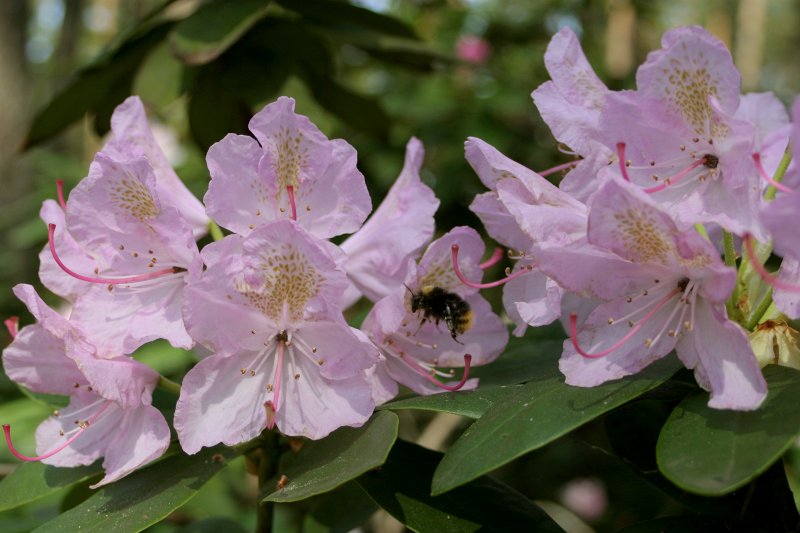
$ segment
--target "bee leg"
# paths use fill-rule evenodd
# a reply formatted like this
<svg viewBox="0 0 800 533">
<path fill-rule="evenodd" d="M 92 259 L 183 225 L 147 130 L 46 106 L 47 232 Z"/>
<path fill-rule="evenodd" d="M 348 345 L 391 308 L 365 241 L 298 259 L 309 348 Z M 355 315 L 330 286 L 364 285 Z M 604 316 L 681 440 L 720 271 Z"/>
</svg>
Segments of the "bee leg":
<svg viewBox="0 0 800 533">
<path fill-rule="evenodd" d="M 456 324 L 455 323 L 451 306 L 448 303 L 445 308 L 444 318 L 448 329 L 454 341 L 462 345 L 465 344 L 460 341 L 457 338 Z"/>
<path fill-rule="evenodd" d="M 427 317 L 423 317 L 420 321 L 420 322 L 417 328 L 412 335 L 416 335 L 427 321 Z"/>
</svg>

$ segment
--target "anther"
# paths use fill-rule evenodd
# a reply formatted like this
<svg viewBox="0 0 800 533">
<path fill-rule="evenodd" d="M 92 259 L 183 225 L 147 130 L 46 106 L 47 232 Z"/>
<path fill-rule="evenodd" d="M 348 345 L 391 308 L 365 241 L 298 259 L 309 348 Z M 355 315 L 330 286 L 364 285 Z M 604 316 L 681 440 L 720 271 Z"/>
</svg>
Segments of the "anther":
<svg viewBox="0 0 800 533">
<path fill-rule="evenodd" d="M 617 150 L 619 164 L 622 176 L 626 181 L 630 181 L 627 169 L 628 166 L 625 161 L 625 152 L 626 144 L 623 142 L 618 142 L 616 146 Z"/>
</svg>

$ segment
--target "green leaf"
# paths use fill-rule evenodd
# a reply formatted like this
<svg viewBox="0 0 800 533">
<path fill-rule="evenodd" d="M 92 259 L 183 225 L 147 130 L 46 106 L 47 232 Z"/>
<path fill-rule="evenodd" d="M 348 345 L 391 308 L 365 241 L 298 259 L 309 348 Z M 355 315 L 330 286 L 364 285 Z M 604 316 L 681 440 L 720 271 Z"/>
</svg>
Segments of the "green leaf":
<svg viewBox="0 0 800 533">
<path fill-rule="evenodd" d="M 102 472 L 102 461 L 97 461 L 93 465 L 70 468 L 59 468 L 36 462 L 23 463 L 7 476 L 0 481 L 0 511 L 5 511 L 39 499 L 88 479 Z"/>
<path fill-rule="evenodd" d="M 236 449 L 218 446 L 191 456 L 178 453 L 134 473 L 110 485 L 102 487 L 91 497 L 79 505 L 51 520 L 36 530 L 44 533 L 81 531 L 104 533 L 111 531 L 122 533 L 140 531 L 161 520 L 194 496 L 203 485 L 227 465 L 228 461 L 238 455 Z"/>
<path fill-rule="evenodd" d="M 768 366 L 763 371 L 769 386 L 768 397 L 759 409 L 751 412 L 712 409 L 707 406 L 708 394 L 703 392 L 690 395 L 677 406 L 662 429 L 657 443 L 656 454 L 659 467 L 664 476 L 683 489 L 700 495 L 715 496 L 726 494 L 744 485 L 762 473 L 789 448 L 800 431 L 800 372 L 786 367 Z"/>
<path fill-rule="evenodd" d="M 307 84 L 314 98 L 321 105 L 344 122 L 354 128 L 381 140 L 387 140 L 391 124 L 391 120 L 377 100 L 357 93 L 338 83 L 332 77 L 306 73 Z"/>
<path fill-rule="evenodd" d="M 344 532 L 356 530 L 360 526 L 378 509 L 376 505 L 360 487 L 357 482 L 351 481 L 335 490 L 320 496 L 311 509 L 305 516 L 302 529 L 304 533 L 317 533 Z"/>
<path fill-rule="evenodd" d="M 475 419 L 479 418 L 494 404 L 504 401 L 515 394 L 521 386 L 516 385 L 496 387 L 487 387 L 479 386 L 478 390 L 458 392 L 445 392 L 424 396 L 416 396 L 395 401 L 382 405 L 380 409 L 398 410 L 411 409 L 451 413 Z"/>
<path fill-rule="evenodd" d="M 505 484 L 487 477 L 483 477 L 445 495 L 432 497 L 429 492 L 431 477 L 441 454 L 404 441 L 397 441 L 386 463 L 381 469 L 361 476 L 357 481 L 376 503 L 413 531 L 460 532 L 480 531 L 491 532 L 525 531 L 548 532 L 563 531 L 543 511 L 526 497 Z"/>
<path fill-rule="evenodd" d="M 555 357 L 547 356 L 533 358 L 529 364 L 543 368 L 541 377 L 526 384 L 512 397 L 491 408 L 454 443 L 437 469 L 433 479 L 432 494 L 441 494 L 505 464 L 518 457 L 542 446 L 666 381 L 681 366 L 676 358 L 671 355 L 651 365 L 639 374 L 591 388 L 567 386 L 557 369 Z"/>
<path fill-rule="evenodd" d="M 306 442 L 300 452 L 295 455 L 285 455 L 278 473 L 288 478 L 288 483 L 282 488 L 267 495 L 264 501 L 287 502 L 297 501 L 329 491 L 357 477 L 367 471 L 383 464 L 397 436 L 399 422 L 397 416 L 389 411 L 379 411 L 365 425 L 359 428 L 342 427 L 323 440 Z"/>
<path fill-rule="evenodd" d="M 217 0 L 203 5 L 194 13 L 176 25 L 168 38 L 174 54 L 189 65 L 199 65 L 208 63 L 215 59 L 237 41 L 260 20 L 266 16 L 269 0 L 239 0 L 235 2 Z"/>
<path fill-rule="evenodd" d="M 497 360 L 485 366 L 472 368 L 471 376 L 480 378 L 480 387 L 516 384 L 552 377 L 559 375 L 556 362 L 563 349 L 563 330 L 560 330 L 558 339 L 512 339 L 505 351 Z"/>
<path fill-rule="evenodd" d="M 340 1 L 322 0 L 276 0 L 279 4 L 286 8 L 301 14 L 305 18 L 322 26 L 335 28 L 344 33 L 357 33 L 366 32 L 389 35 L 406 39 L 418 39 L 417 35 L 411 27 L 398 19 Z"/>
<path fill-rule="evenodd" d="M 230 133 L 245 134 L 249 131 L 247 127 L 252 114 L 250 107 L 236 95 L 230 92 L 223 86 L 224 80 L 220 72 L 221 66 L 213 63 L 200 68 L 188 105 L 188 114 L 190 129 L 194 140 L 204 152 L 213 144 L 219 141 Z"/>
<path fill-rule="evenodd" d="M 100 118 L 96 118 L 95 127 L 100 134 L 108 130 L 108 120 L 111 110 L 130 94 L 130 89 L 139 67 L 152 48 L 162 41 L 171 27 L 173 23 L 163 23 L 140 33 L 136 33 L 116 49 L 102 56 L 101 59 L 84 69 L 41 110 L 34 118 L 23 147 L 27 149 L 46 140 L 59 133 L 74 122 L 80 119 L 89 111 L 97 111 Z"/>
</svg>

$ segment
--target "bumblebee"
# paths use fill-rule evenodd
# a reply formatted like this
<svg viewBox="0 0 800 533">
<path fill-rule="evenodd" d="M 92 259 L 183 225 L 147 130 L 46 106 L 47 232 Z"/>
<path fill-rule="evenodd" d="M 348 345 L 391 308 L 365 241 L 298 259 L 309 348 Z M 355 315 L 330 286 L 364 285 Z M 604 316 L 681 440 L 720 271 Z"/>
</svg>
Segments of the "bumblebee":
<svg viewBox="0 0 800 533">
<path fill-rule="evenodd" d="M 438 326 L 440 322 L 444 321 L 453 339 L 460 344 L 464 344 L 457 339 L 457 335 L 465 333 L 472 326 L 473 314 L 468 303 L 457 294 L 448 291 L 438 286 L 428 285 L 422 287 L 419 292 L 415 292 L 408 288 L 411 294 L 410 301 L 411 313 L 422 311 L 423 315 L 420 325 L 421 327 L 427 320 L 431 320 Z"/>
</svg>

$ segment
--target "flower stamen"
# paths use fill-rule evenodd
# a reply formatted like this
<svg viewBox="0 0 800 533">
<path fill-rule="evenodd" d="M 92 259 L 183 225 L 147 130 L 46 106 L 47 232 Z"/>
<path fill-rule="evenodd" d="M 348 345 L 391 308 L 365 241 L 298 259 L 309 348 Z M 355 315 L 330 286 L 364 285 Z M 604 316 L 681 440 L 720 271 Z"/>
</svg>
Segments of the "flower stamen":
<svg viewBox="0 0 800 533">
<path fill-rule="evenodd" d="M 625 160 L 625 152 L 626 144 L 623 142 L 618 142 L 616 146 L 617 148 L 618 160 L 623 179 L 629 182 L 631 181 L 627 170 L 628 163 Z"/>
<path fill-rule="evenodd" d="M 395 348 L 401 359 L 411 368 L 432 384 L 447 391 L 453 392 L 462 388 L 468 379 L 471 366 L 472 355 L 468 354 L 464 355 L 464 371 L 460 381 L 454 385 L 447 385 L 438 380 L 430 371 L 415 361 L 414 359 L 404 352 Z M 435 369 L 432 369 L 434 374 L 436 373 Z"/>
<path fill-rule="evenodd" d="M 570 314 L 570 336 L 573 346 L 578 353 L 584 357 L 589 358 L 601 358 L 611 353 L 619 348 L 629 340 L 662 308 L 676 295 L 682 292 L 682 288 L 678 287 L 671 291 L 664 297 L 637 323 L 632 326 L 629 332 L 613 345 L 605 350 L 595 353 L 591 353 L 586 351 L 581 348 L 577 338 L 577 314 L 573 313 Z"/>
<path fill-rule="evenodd" d="M 644 192 L 649 194 L 652 193 L 659 192 L 673 185 L 684 178 L 699 166 L 706 165 L 708 161 L 708 155 L 695 161 L 683 170 L 671 177 L 665 179 L 662 184 L 652 187 L 643 189 Z"/>
<path fill-rule="evenodd" d="M 774 187 L 779 191 L 789 193 L 794 191 L 792 189 L 775 180 L 768 175 L 762 165 L 760 152 L 752 154 L 752 158 L 756 166 L 759 173 L 764 180 L 770 185 Z"/>
<path fill-rule="evenodd" d="M 482 270 L 485 270 L 498 263 L 503 258 L 504 254 L 504 249 L 501 247 L 496 247 L 491 256 L 485 261 L 479 264 L 479 268 Z"/>
<path fill-rule="evenodd" d="M 13 340 L 16 336 L 18 331 L 19 317 L 13 316 L 4 320 L 3 322 L 8 332 Z"/>
<path fill-rule="evenodd" d="M 106 284 L 110 285 L 135 283 L 155 279 L 167 275 L 183 272 L 186 270 L 179 267 L 172 267 L 140 275 L 121 278 L 106 278 L 85 276 L 75 272 L 65 265 L 58 256 L 55 246 L 54 237 L 56 226 L 55 224 L 48 224 L 48 233 L 49 247 L 54 260 L 57 264 L 64 272 L 73 277 L 82 281 L 93 283 Z"/>
<path fill-rule="evenodd" d="M 533 268 L 532 265 L 524 265 L 519 271 L 512 273 L 506 268 L 506 277 L 496 281 L 487 283 L 476 283 L 469 280 L 464 276 L 459 267 L 458 262 L 458 257 L 459 247 L 456 243 L 451 246 L 451 255 L 454 272 L 458 278 L 463 284 L 473 288 L 480 289 L 491 288 L 503 285 L 508 282 L 530 272 Z"/>
<path fill-rule="evenodd" d="M 56 180 L 57 194 L 58 201 L 63 210 L 66 211 L 66 203 L 64 195 L 63 186 L 64 181 L 62 179 Z"/>
<path fill-rule="evenodd" d="M 777 289 L 792 292 L 800 292 L 800 286 L 781 280 L 777 277 L 767 271 L 758 259 L 755 253 L 751 235 L 745 234 L 743 238 L 743 243 L 751 263 L 754 269 L 761 278 L 767 283 Z"/>
<path fill-rule="evenodd" d="M 570 169 L 575 167 L 582 160 L 578 160 L 572 161 L 566 163 L 560 164 L 542 171 L 537 172 L 540 176 L 544 177 L 566 169 Z"/>
<path fill-rule="evenodd" d="M 79 427 L 75 434 L 70 437 L 66 442 L 47 453 L 36 456 L 27 456 L 17 451 L 13 444 L 11 437 L 11 428 L 9 424 L 3 424 L 3 429 L 7 445 L 11 453 L 20 460 L 30 462 L 43 460 L 53 456 L 67 447 L 73 442 L 87 429 L 92 425 L 113 402 L 107 401 L 89 420 L 79 423 Z"/>
</svg>

